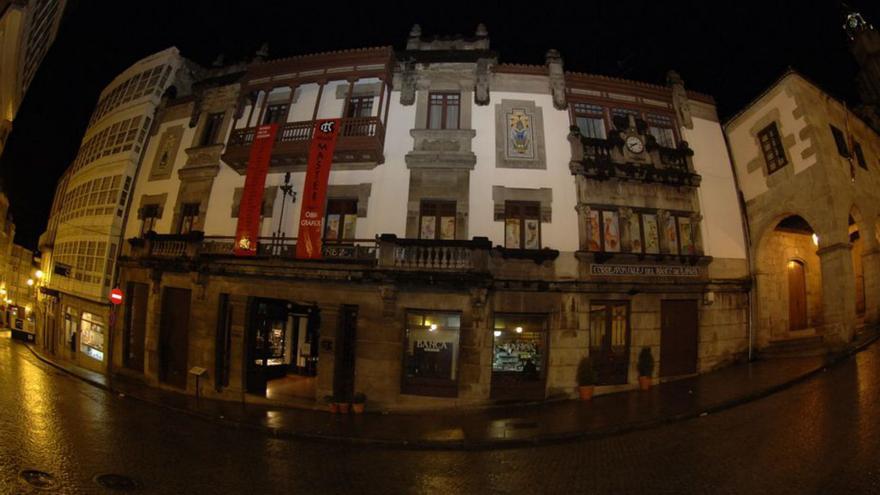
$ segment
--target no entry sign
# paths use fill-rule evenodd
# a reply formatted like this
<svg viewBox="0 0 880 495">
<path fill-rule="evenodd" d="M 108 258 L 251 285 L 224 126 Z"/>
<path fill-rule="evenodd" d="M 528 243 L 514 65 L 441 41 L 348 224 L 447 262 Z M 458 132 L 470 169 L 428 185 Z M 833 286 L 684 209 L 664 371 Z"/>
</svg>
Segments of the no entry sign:
<svg viewBox="0 0 880 495">
<path fill-rule="evenodd" d="M 112 304 L 117 305 L 122 304 L 123 300 L 123 293 L 120 288 L 115 288 L 111 290 L 109 298 Z"/>
</svg>

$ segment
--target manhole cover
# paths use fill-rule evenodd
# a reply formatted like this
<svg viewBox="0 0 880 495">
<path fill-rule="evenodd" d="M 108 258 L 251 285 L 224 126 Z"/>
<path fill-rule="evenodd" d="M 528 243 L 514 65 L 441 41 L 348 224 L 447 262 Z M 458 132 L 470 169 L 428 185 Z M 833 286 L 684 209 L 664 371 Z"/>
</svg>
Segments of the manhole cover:
<svg viewBox="0 0 880 495">
<path fill-rule="evenodd" d="M 94 482 L 102 487 L 110 490 L 125 491 L 129 491 L 137 489 L 139 486 L 136 480 L 130 477 L 118 474 L 107 473 L 97 475 L 93 478 Z"/>
<path fill-rule="evenodd" d="M 49 473 L 37 470 L 23 470 L 18 474 L 21 478 L 30 485 L 39 489 L 47 490 L 55 488 L 57 485 L 55 478 Z"/>
</svg>

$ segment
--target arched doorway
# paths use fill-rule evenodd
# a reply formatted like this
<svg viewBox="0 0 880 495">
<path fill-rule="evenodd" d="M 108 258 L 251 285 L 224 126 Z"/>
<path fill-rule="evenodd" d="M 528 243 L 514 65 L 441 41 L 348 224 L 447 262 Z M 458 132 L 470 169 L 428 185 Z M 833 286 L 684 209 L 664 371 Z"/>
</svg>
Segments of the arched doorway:
<svg viewBox="0 0 880 495">
<path fill-rule="evenodd" d="M 758 345 L 762 347 L 780 341 L 815 336 L 822 323 L 822 287 L 820 259 L 817 253 L 819 238 L 811 225 L 801 215 L 790 215 L 782 218 L 768 229 L 761 239 L 755 254 Z"/>
</svg>

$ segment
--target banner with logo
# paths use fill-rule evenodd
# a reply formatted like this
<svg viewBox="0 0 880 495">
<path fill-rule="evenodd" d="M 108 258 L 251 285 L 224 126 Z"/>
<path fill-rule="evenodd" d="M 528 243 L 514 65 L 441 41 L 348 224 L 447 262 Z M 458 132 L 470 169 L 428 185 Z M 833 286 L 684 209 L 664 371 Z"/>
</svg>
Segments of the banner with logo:
<svg viewBox="0 0 880 495">
<path fill-rule="evenodd" d="M 300 218 L 296 247 L 296 259 L 322 259 L 322 243 L 324 212 L 330 169 L 340 125 L 340 119 L 329 119 L 316 121 L 309 153 L 308 165 L 304 184 Z"/>
<path fill-rule="evenodd" d="M 257 243 L 261 220 L 261 209 L 267 173 L 278 125 L 274 123 L 257 127 L 251 149 L 246 174 L 245 184 L 241 198 L 235 239 L 234 252 L 235 256 L 254 256 L 257 251 Z"/>
</svg>

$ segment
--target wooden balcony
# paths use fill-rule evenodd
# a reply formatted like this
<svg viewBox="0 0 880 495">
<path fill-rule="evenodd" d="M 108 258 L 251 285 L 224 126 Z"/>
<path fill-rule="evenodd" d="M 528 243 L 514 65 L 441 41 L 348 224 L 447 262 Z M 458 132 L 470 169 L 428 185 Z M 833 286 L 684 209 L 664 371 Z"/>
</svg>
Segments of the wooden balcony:
<svg viewBox="0 0 880 495">
<path fill-rule="evenodd" d="M 341 118 L 341 127 L 333 159 L 334 165 L 339 164 L 360 165 L 364 168 L 370 168 L 384 162 L 383 150 L 384 146 L 385 128 L 378 117 Z M 280 126 L 277 133 L 269 169 L 273 172 L 304 171 L 308 159 L 309 147 L 314 130 L 314 121 L 288 122 Z M 245 175 L 256 127 L 233 130 L 223 154 L 223 160 L 241 174 Z"/>
</svg>

